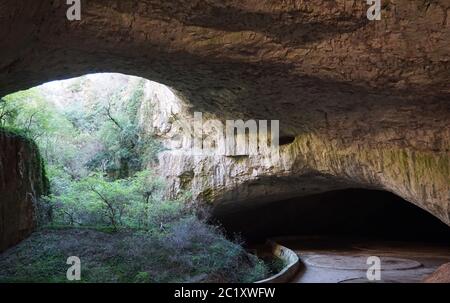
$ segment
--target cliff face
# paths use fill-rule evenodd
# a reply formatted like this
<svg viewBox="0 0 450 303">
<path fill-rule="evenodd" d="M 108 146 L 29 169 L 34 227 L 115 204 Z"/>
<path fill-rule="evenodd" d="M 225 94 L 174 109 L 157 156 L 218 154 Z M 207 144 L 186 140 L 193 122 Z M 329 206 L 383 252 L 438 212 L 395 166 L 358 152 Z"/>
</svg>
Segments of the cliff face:
<svg viewBox="0 0 450 303">
<path fill-rule="evenodd" d="M 178 125 L 193 126 L 193 115 L 188 103 L 167 87 L 148 81 L 145 87 L 145 101 L 141 113 L 141 124 L 144 129 L 157 135 L 162 141 L 166 150 L 159 155 L 159 161 L 156 167 L 158 174 L 166 178 L 168 185 L 166 193 L 167 197 L 175 197 L 184 191 L 191 191 L 194 199 L 215 205 L 219 204 L 223 211 L 238 210 L 253 203 L 261 203 L 309 195 L 337 189 L 356 188 L 376 189 L 390 191 L 426 210 L 449 225 L 450 162 L 448 150 L 450 144 L 450 132 L 445 124 L 425 134 L 423 129 L 408 129 L 395 133 L 389 128 L 380 132 L 375 136 L 368 133 L 363 139 L 353 135 L 354 130 L 339 131 L 330 129 L 323 131 L 297 135 L 293 141 L 280 147 L 280 156 L 278 160 L 268 153 L 251 156 L 193 155 L 189 143 L 190 138 L 178 129 Z M 407 139 L 414 147 L 398 144 Z M 393 120 L 398 113 L 392 112 L 390 116 Z M 205 129 L 204 137 L 210 135 Z M 218 118 L 210 115 L 209 118 Z"/>
<path fill-rule="evenodd" d="M 48 183 L 45 176 L 42 162 L 36 145 L 27 139 L 12 133 L 0 130 L 0 235 L 0 252 L 16 244 L 20 241 L 28 236 L 34 229 L 36 225 L 36 201 L 42 195 L 47 193 L 48 189 Z"/>
<path fill-rule="evenodd" d="M 65 17 L 67 8 L 66 1 L 19 1 L 7 0 L 0 3 L 0 39 L 3 43 L 0 53 L 0 96 L 47 81 L 95 72 L 120 72 L 139 76 L 168 85 L 183 95 L 191 108 L 224 119 L 280 119 L 282 137 L 296 137 L 295 141 L 283 147 L 281 161 L 274 162 L 265 156 L 233 158 L 195 157 L 169 150 L 161 155 L 162 174 L 170 180 L 175 194 L 179 188 L 190 188 L 207 202 L 241 205 L 278 197 L 312 193 L 346 187 L 378 188 L 391 191 L 422 207 L 449 224 L 449 177 L 450 65 L 450 4 L 448 0 L 384 0 L 381 21 L 368 21 L 366 1 L 344 0 L 177 0 L 173 1 L 151 0 L 90 0 L 83 3 L 81 22 L 69 22 Z"/>
</svg>

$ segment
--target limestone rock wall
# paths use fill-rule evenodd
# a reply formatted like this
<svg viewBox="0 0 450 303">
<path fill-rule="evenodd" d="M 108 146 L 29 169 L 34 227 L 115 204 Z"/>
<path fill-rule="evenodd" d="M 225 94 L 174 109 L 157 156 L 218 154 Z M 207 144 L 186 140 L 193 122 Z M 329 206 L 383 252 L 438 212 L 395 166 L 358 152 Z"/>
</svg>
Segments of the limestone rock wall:
<svg viewBox="0 0 450 303">
<path fill-rule="evenodd" d="M 48 188 L 48 182 L 45 176 L 42 162 L 36 145 L 27 139 L 18 135 L 6 131 L 0 130 L 0 252 L 16 244 L 30 234 L 36 226 L 36 201 L 41 195 L 47 194 Z"/>
<path fill-rule="evenodd" d="M 119 72 L 139 76 L 168 85 L 185 96 L 191 108 L 224 119 L 278 119 L 281 124 L 281 135 L 298 138 L 293 144 L 284 147 L 281 162 L 274 163 L 268 158 L 195 158 L 169 150 L 161 155 L 161 162 L 166 169 L 161 173 L 172 181 L 173 194 L 181 187 L 190 188 L 206 201 L 241 205 L 280 196 L 295 195 L 351 186 L 378 188 L 390 190 L 426 209 L 449 224 L 449 168 L 450 72 L 450 4 L 448 0 L 384 0 L 381 21 L 367 21 L 367 1 L 345 0 L 139 0 L 91 0 L 83 2 L 82 21 L 70 22 L 66 19 L 67 1 L 4 0 L 0 4 L 0 96 L 48 81 L 95 72 Z"/>
<path fill-rule="evenodd" d="M 166 196 L 172 198 L 186 191 L 192 192 L 193 199 L 220 206 L 225 211 L 234 208 L 248 207 L 253 203 L 261 203 L 313 194 L 337 189 L 354 188 L 363 188 L 384 190 L 392 192 L 428 211 L 449 225 L 450 197 L 450 162 L 448 148 L 450 144 L 450 130 L 446 127 L 429 132 L 419 129 L 408 129 L 395 133 L 388 129 L 379 132 L 375 135 L 367 134 L 364 138 L 344 137 L 331 128 L 296 136 L 294 142 L 280 146 L 280 159 L 274 158 L 269 154 L 249 156 L 195 155 L 186 143 L 189 139 L 173 125 L 192 126 L 193 114 L 188 103 L 167 87 L 147 81 L 146 88 L 146 100 L 141 111 L 141 123 L 147 131 L 154 133 L 162 140 L 166 150 L 160 153 L 158 163 L 155 168 L 168 182 Z M 398 143 L 409 140 L 416 148 Z"/>
</svg>

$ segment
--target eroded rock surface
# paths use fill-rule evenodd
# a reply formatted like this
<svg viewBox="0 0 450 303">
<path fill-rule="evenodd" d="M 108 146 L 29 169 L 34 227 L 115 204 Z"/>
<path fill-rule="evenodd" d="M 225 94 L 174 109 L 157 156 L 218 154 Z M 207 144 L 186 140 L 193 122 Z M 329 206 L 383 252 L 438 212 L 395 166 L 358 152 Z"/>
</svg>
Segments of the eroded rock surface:
<svg viewBox="0 0 450 303">
<path fill-rule="evenodd" d="M 36 209 L 37 199 L 42 195 L 47 194 L 48 188 L 48 183 L 44 173 L 43 165 L 37 149 L 36 145 L 27 139 L 12 133 L 0 130 L 0 240 L 0 252 L 12 246 L 28 236 L 34 229 L 36 225 Z"/>
<path fill-rule="evenodd" d="M 297 135 L 294 142 L 280 146 L 280 159 L 272 157 L 269 153 L 250 156 L 198 155 L 194 154 L 192 148 L 192 139 L 175 127 L 181 126 L 193 127 L 193 115 L 188 104 L 167 87 L 151 82 L 147 82 L 144 106 L 141 110 L 141 124 L 147 131 L 155 134 L 162 140 L 166 150 L 160 153 L 156 170 L 168 180 L 167 196 L 174 197 L 185 191 L 190 191 L 195 199 L 214 204 L 220 203 L 224 210 L 249 206 L 253 203 L 259 203 L 309 195 L 331 190 L 349 188 L 359 188 L 380 189 L 392 192 L 425 209 L 448 224 L 449 200 L 449 153 L 396 145 L 395 133 L 385 132 L 366 141 L 355 140 L 350 137 L 342 138 L 333 131 Z M 450 136 L 448 129 L 442 128 L 441 133 L 433 135 L 441 137 L 439 150 L 446 150 Z M 203 136 L 209 136 L 205 127 Z"/>
<path fill-rule="evenodd" d="M 438 268 L 435 272 L 422 281 L 425 283 L 450 283 L 450 263 L 446 263 Z"/>
<path fill-rule="evenodd" d="M 320 0 L 179 0 L 175 1 L 141 0 L 83 1 L 82 21 L 70 22 L 65 18 L 67 6 L 64 1 L 21 1 L 5 0 L 0 5 L 0 37 L 2 44 L 0 51 L 0 96 L 47 81 L 100 71 L 119 72 L 141 76 L 171 86 L 187 100 L 193 110 L 201 111 L 223 119 L 279 119 L 281 124 L 281 136 L 296 137 L 294 142 L 283 147 L 281 160 L 275 163 L 266 157 L 217 158 L 188 156 L 168 151 L 161 156 L 165 176 L 172 181 L 174 194 L 182 187 L 191 188 L 196 195 L 209 202 L 233 202 L 237 205 L 276 198 L 309 194 L 338 188 L 359 187 L 389 190 L 427 210 L 450 225 L 449 219 L 450 73 L 450 42 L 449 0 L 383 0 L 382 21 L 367 21 L 365 1 L 343 0 L 326 1 Z"/>
</svg>

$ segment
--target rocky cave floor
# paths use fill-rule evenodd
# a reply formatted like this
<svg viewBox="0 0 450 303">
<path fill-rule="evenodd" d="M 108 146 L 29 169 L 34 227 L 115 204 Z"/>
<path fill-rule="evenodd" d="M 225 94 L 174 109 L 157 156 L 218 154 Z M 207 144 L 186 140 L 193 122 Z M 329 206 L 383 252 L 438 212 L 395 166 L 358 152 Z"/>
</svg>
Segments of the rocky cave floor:
<svg viewBox="0 0 450 303">
<path fill-rule="evenodd" d="M 376 282 L 393 283 L 421 282 L 435 271 L 442 265 L 450 262 L 450 228 L 428 213 L 390 192 L 355 189 L 349 189 L 280 201 L 228 213 L 217 212 L 217 216 L 227 230 L 232 233 L 242 232 L 248 243 L 262 243 L 268 239 L 272 239 L 297 253 L 301 261 L 301 269 L 292 282 L 303 283 L 370 283 L 366 276 L 367 271 L 371 265 L 367 265 L 367 258 L 371 256 L 379 257 L 381 262 L 381 280 Z"/>
<path fill-rule="evenodd" d="M 301 268 L 292 282 L 297 283 L 369 283 L 366 274 L 369 267 L 366 263 L 368 257 L 373 256 L 379 257 L 381 261 L 381 280 L 374 282 L 385 283 L 414 283 L 421 282 L 444 264 L 450 262 L 450 244 L 401 241 L 383 241 L 366 239 L 348 238 L 314 237 L 284 237 L 276 240 L 281 244 L 294 250 L 299 256 L 301 260 Z"/>
</svg>

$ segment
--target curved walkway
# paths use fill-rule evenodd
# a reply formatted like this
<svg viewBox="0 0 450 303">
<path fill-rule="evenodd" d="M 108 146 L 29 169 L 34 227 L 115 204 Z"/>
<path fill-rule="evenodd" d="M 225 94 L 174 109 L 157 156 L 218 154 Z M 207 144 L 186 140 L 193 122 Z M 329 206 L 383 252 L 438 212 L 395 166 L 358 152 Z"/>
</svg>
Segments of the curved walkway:
<svg viewBox="0 0 450 303">
<path fill-rule="evenodd" d="M 276 241 L 296 252 L 302 264 L 301 269 L 290 281 L 296 283 L 370 283 L 366 276 L 368 268 L 372 265 L 367 265 L 367 258 L 371 256 L 379 257 L 381 262 L 381 280 L 377 282 L 392 283 L 421 282 L 441 265 L 450 262 L 450 245 L 438 244 L 404 242 L 379 242 L 363 240 L 322 238 L 302 238 L 278 238 Z"/>
</svg>

